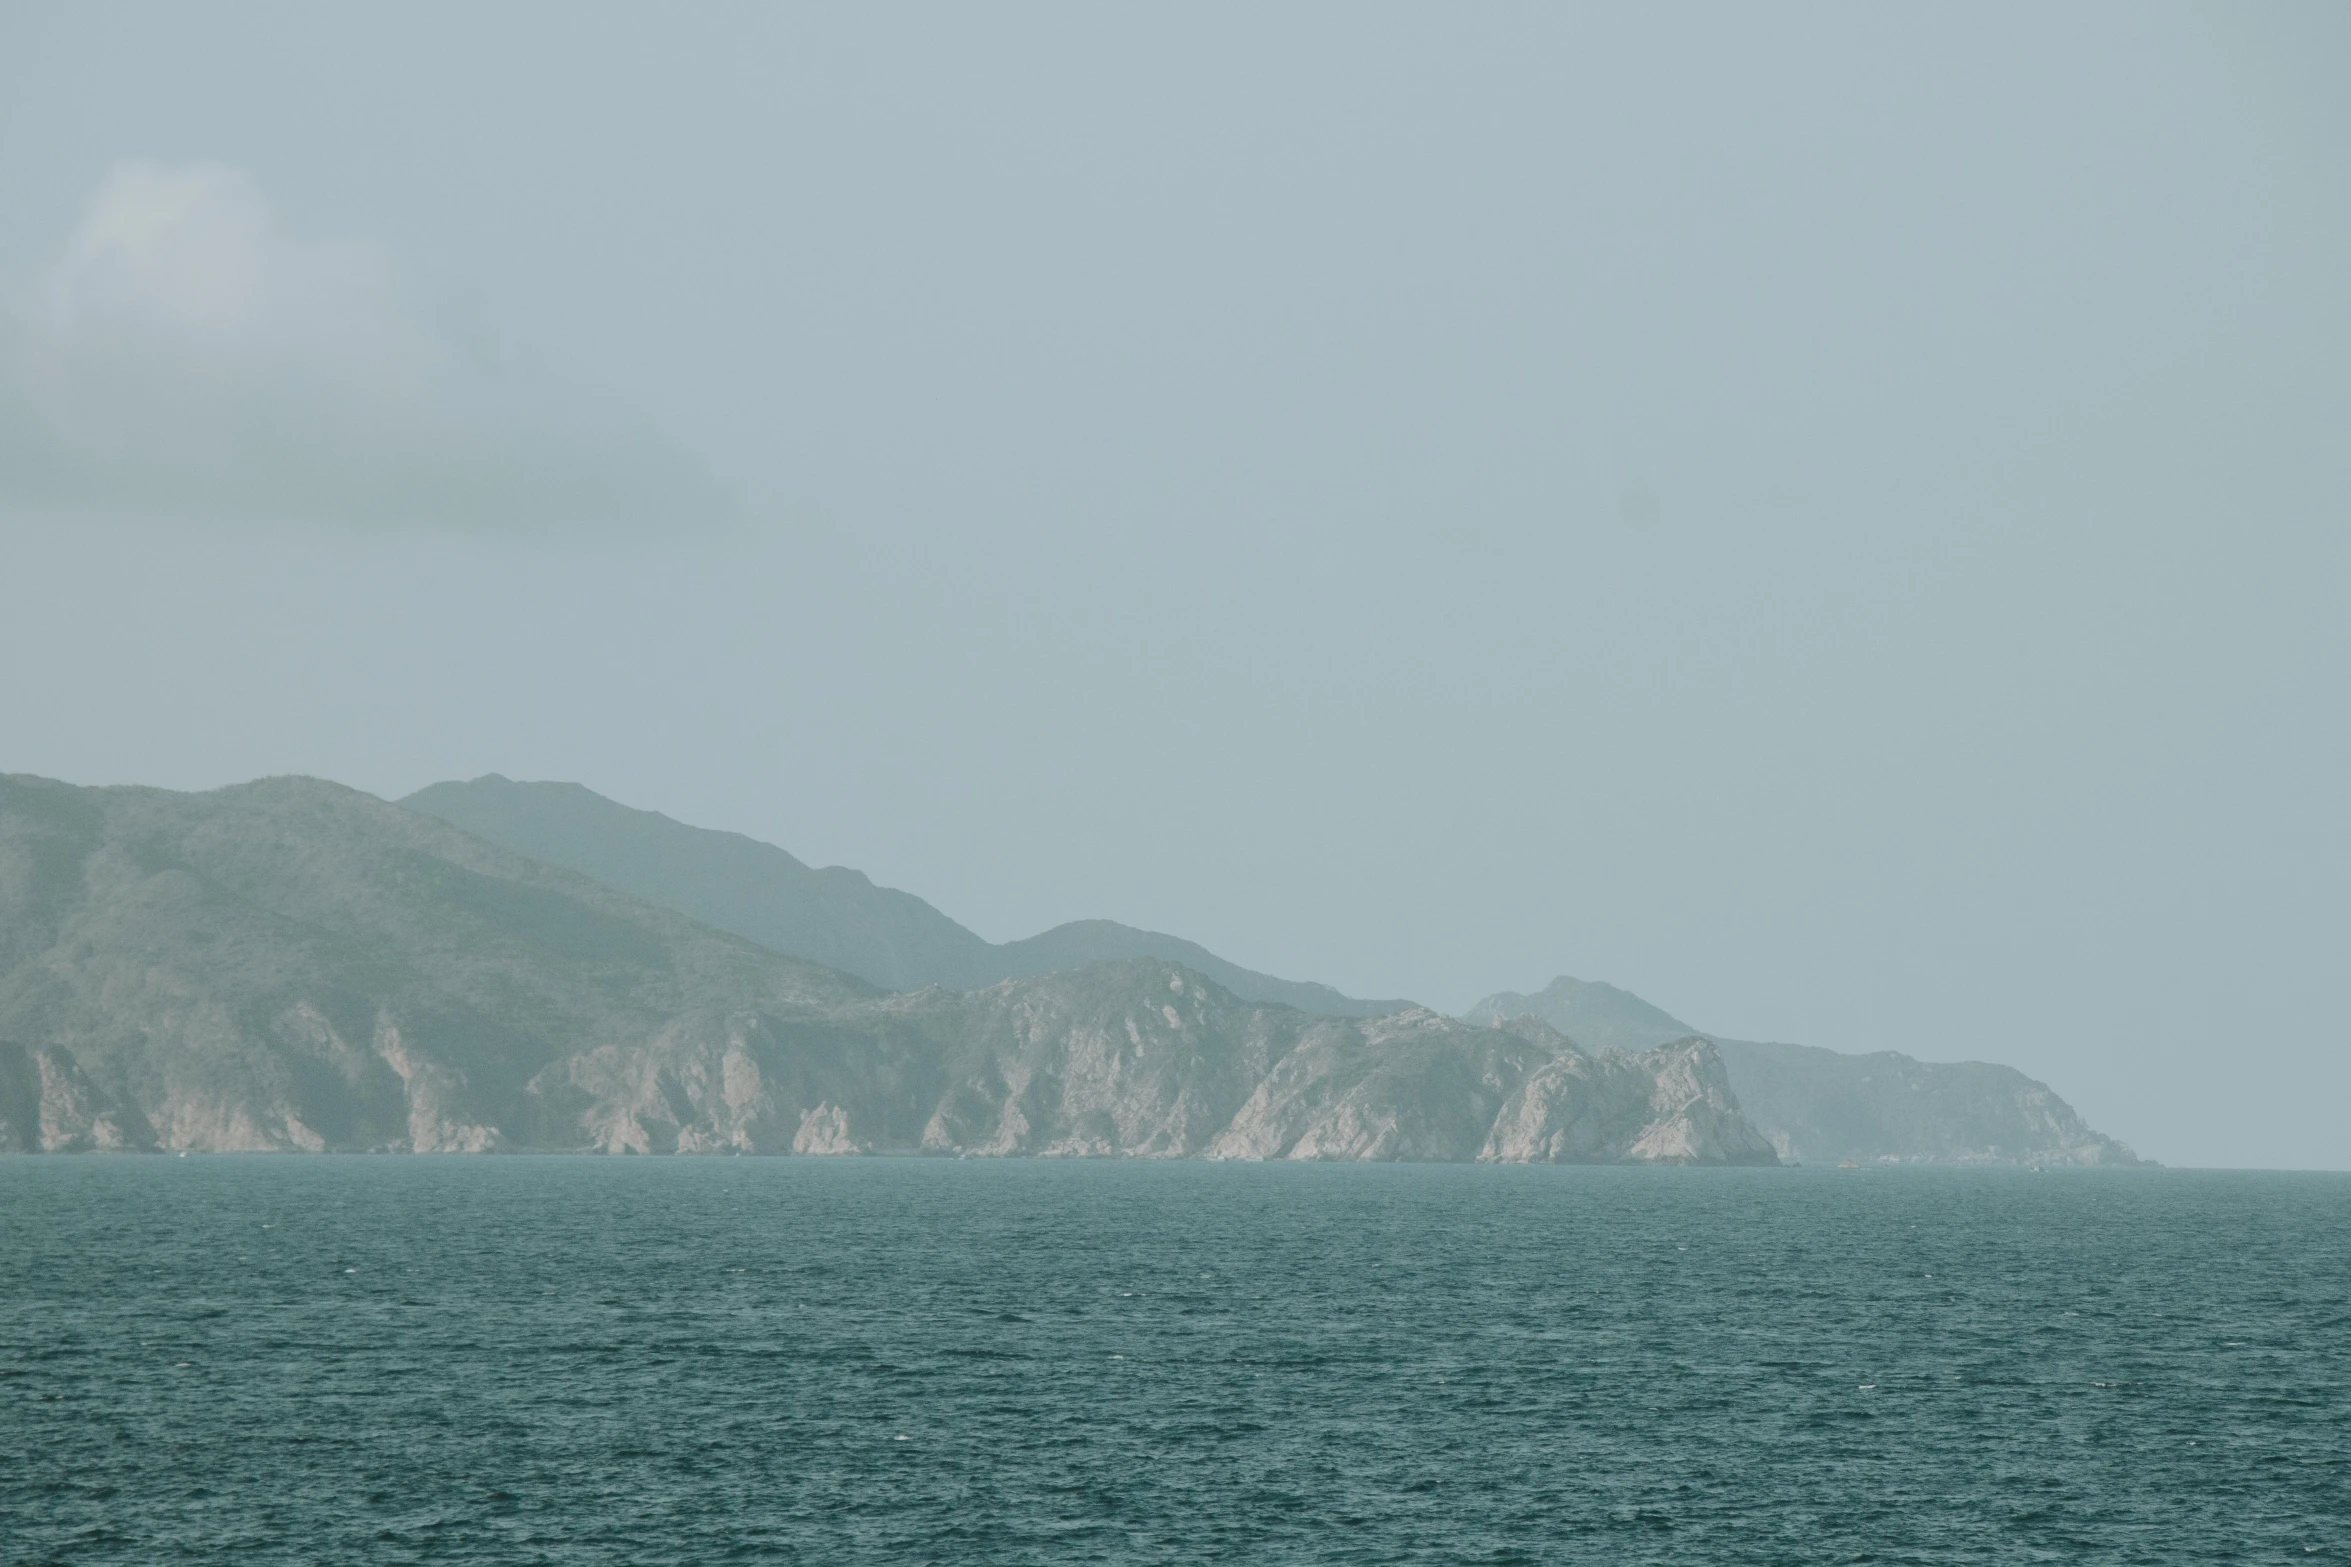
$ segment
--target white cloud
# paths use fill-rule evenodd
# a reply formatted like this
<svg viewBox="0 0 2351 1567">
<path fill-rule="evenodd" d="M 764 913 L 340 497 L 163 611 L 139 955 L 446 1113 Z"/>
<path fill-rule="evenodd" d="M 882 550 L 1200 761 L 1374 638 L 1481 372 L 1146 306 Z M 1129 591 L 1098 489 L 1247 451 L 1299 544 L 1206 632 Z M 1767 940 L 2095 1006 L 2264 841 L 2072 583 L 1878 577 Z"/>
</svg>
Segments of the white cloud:
<svg viewBox="0 0 2351 1567">
<path fill-rule="evenodd" d="M 267 516 L 325 523 L 610 534 L 685 531 L 721 521 L 732 509 L 727 492 L 700 461 L 649 426 L 546 383 L 499 368 L 401 305 L 386 258 L 368 244 L 310 242 L 286 234 L 252 176 L 230 166 L 127 163 L 106 175 L 54 265 L 0 326 L 0 500 L 218 516 Z"/>
</svg>

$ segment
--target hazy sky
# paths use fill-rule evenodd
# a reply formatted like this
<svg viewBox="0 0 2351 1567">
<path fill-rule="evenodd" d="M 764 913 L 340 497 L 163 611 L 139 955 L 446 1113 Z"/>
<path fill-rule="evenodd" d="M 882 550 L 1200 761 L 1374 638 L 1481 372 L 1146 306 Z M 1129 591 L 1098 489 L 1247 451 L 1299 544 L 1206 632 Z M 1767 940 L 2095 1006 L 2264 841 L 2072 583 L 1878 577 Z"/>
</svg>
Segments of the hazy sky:
<svg viewBox="0 0 2351 1567">
<path fill-rule="evenodd" d="M 1181 933 L 1252 967 L 1452 1007 L 1564 973 L 1612 980 L 1724 1033 L 2021 1065 L 2148 1156 L 2191 1163 L 2351 1164 L 2351 13 L 2340 6 L 882 8 L 0 4 L 0 770 L 193 788 L 295 770 L 394 795 L 446 776 L 556 778 L 871 872 L 1000 940 L 1091 914 Z"/>
</svg>

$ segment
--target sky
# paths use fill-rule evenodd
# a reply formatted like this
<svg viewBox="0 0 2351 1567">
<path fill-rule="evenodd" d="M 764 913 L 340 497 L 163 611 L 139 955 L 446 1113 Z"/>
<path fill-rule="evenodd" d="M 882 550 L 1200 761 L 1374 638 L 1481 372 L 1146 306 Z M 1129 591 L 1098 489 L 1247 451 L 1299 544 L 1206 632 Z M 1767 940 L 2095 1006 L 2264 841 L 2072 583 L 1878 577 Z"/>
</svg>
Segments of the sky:
<svg viewBox="0 0 2351 1567">
<path fill-rule="evenodd" d="M 298 771 L 394 797 L 444 777 L 559 778 L 911 889 L 994 940 L 1092 916 L 1175 932 L 1256 969 L 1455 1008 L 1564 973 L 1612 981 L 1715 1033 L 2018 1065 L 2149 1157 L 2185 1164 L 2351 1167 L 2351 811 L 2351 11 L 2323 5 L 774 7 L 0 4 L 0 770 L 191 789 Z"/>
</svg>

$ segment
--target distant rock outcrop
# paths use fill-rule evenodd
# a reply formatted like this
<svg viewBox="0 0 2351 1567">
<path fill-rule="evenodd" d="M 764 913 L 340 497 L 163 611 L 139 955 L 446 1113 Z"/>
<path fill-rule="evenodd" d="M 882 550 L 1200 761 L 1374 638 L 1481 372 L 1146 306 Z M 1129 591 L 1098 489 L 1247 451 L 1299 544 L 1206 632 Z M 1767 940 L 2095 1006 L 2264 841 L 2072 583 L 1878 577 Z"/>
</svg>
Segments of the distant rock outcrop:
<svg viewBox="0 0 2351 1567">
<path fill-rule="evenodd" d="M 95 1088 L 66 1049 L 51 1047 L 32 1050 L 0 1040 L 0 1152 L 146 1151 L 157 1147 L 157 1135 L 138 1110 Z"/>
<path fill-rule="evenodd" d="M 1740 1100 L 1783 1158 L 1791 1162 L 1886 1161 L 1958 1164 L 2113 1165 L 2140 1163 L 2129 1147 L 2090 1128 L 2054 1090 L 2010 1067 L 1980 1062 L 1926 1063 L 1892 1051 L 1856 1056 L 1794 1044 L 1717 1040 Z"/>
<path fill-rule="evenodd" d="M 1532 1018 L 1485 1028 L 1417 1009 L 1364 1020 L 1249 1002 L 1197 972 L 1147 956 L 957 991 L 885 993 L 856 978 L 763 948 L 357 792 L 308 779 L 274 779 L 197 796 L 0 777 L 0 1041 L 0 1147 L 19 1150 L 708 1152 L 1772 1163 L 1771 1147 L 1736 1112 L 1717 1052 L 1703 1039 L 1590 1055 Z"/>
<path fill-rule="evenodd" d="M 1926 1063 L 1891 1051 L 1854 1056 L 1815 1047 L 1712 1038 L 1744 1116 L 1769 1139 L 1780 1160 L 1791 1162 L 1917 1162 L 1958 1164 L 2095 1165 L 2139 1163 L 2128 1147 L 2093 1130 L 2050 1088 L 2009 1067 L 1980 1062 Z M 1696 1031 L 1633 994 L 1607 984 L 1562 977 L 1534 995 L 1505 992 L 1485 999 L 1464 1016 L 1471 1021 L 1491 1023 L 1529 1012 L 1582 1040 L 1636 1049 L 1694 1036 Z"/>
<path fill-rule="evenodd" d="M 565 869 L 776 951 L 816 961 L 890 990 L 910 991 L 932 984 L 962 991 L 1117 959 L 1152 958 L 1192 968 L 1243 999 L 1286 1005 L 1319 1015 L 1369 1017 L 1405 1010 L 1408 1001 L 1355 999 L 1318 983 L 1287 980 L 1245 969 L 1185 939 L 1102 920 L 1073 921 L 1020 941 L 992 944 L 912 894 L 877 886 L 863 873 L 842 867 L 812 868 L 780 848 L 741 835 L 689 826 L 663 815 L 619 804 L 572 782 L 519 782 L 491 774 L 471 781 L 437 783 L 399 802 L 514 852 Z"/>
</svg>

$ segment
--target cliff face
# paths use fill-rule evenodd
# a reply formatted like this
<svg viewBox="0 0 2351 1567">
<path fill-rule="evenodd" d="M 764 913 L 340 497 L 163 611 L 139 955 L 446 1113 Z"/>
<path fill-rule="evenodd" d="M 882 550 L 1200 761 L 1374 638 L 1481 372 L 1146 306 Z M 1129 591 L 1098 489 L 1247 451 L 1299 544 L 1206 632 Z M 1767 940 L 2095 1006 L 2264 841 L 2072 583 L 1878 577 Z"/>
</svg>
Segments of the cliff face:
<svg viewBox="0 0 2351 1567">
<path fill-rule="evenodd" d="M 1776 1163 L 1776 1154 L 1736 1103 L 1718 1054 L 1708 1040 L 1689 1038 L 1642 1052 L 1611 1050 L 1594 1057 L 1578 1054 L 1556 1058 L 1531 1074 L 1500 1116 L 1483 1157 L 1516 1162 L 1578 1162 L 1611 1145 L 1618 1134 L 1599 1107 L 1648 1094 L 1650 1117 L 1628 1149 L 1629 1157 L 1660 1163 Z"/>
<path fill-rule="evenodd" d="M 2009 1067 L 1980 1062 L 1928 1063 L 1892 1051 L 1852 1056 L 1815 1047 L 1714 1038 L 1735 1102 L 1783 1161 L 2054 1165 L 2129 1164 L 2139 1162 L 2128 1147 L 2095 1131 L 2049 1087 Z M 1648 1003 L 1612 986 L 1562 977 L 1535 994 L 1504 993 L 1485 999 L 1466 1015 L 1471 1021 L 1492 1021 L 1524 1010 L 1582 1039 L 1638 1048 L 1694 1035 L 1694 1030 Z"/>
<path fill-rule="evenodd" d="M 720 1031 L 673 1030 L 641 1051 L 602 1050 L 562 1063 L 534 1087 L 558 1113 L 546 1121 L 580 1128 L 581 1145 L 612 1152 L 917 1153 L 987 1157 L 1104 1157 L 1545 1162 L 1776 1163 L 1768 1142 L 1738 1115 L 1713 1048 L 1701 1041 L 1651 1052 L 1585 1056 L 1568 1043 L 1467 1026 L 1424 1010 L 1371 1021 L 1316 1018 L 1289 1009 L 1253 1006 L 1177 966 L 1137 959 L 954 995 L 934 990 L 843 1009 L 821 1022 L 742 1018 Z"/>
<path fill-rule="evenodd" d="M 1005 982 L 979 991 L 884 994 L 846 975 L 769 952 L 367 796 L 310 780 L 279 779 L 198 796 L 0 778 L 0 1042 L 0 1148 L 464 1152 L 531 1149 L 1265 1158 L 1772 1162 L 1771 1148 L 1736 1112 L 1718 1054 L 1704 1040 L 1592 1056 L 1532 1019 L 1488 1029 L 1417 1010 L 1374 1019 L 1333 1018 L 1244 1001 L 1195 972 L 1148 958 Z"/>
<path fill-rule="evenodd" d="M 155 1130 L 137 1110 L 98 1090 L 81 1071 L 71 1053 L 59 1047 L 33 1050 L 0 1040 L 0 1152 L 140 1151 L 156 1146 Z"/>
</svg>

